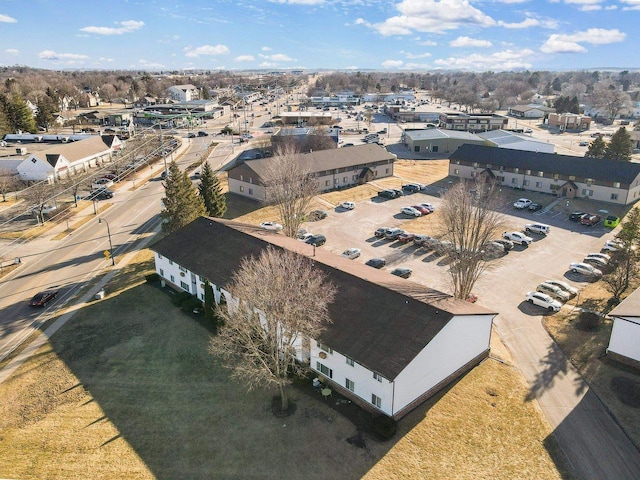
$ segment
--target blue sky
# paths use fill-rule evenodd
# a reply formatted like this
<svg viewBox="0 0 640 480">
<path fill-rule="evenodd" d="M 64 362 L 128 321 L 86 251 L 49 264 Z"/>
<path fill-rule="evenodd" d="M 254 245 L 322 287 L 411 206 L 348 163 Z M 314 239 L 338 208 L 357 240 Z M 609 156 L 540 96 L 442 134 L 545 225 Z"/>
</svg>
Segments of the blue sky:
<svg viewBox="0 0 640 480">
<path fill-rule="evenodd" d="M 449 70 L 496 71 L 522 69 L 551 70 L 640 67 L 640 0 L 226 0 L 110 0 L 106 2 L 71 0 L 0 0 L 0 65 L 20 65 L 51 69 L 141 69 L 145 70 L 204 69 L 298 69 Z"/>
</svg>

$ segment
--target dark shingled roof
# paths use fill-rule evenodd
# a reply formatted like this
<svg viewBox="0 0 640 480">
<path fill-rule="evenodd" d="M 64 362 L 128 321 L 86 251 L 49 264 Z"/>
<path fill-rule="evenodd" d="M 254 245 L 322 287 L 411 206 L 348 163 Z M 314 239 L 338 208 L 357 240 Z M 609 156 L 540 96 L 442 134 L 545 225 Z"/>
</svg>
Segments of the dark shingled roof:
<svg viewBox="0 0 640 480">
<path fill-rule="evenodd" d="M 482 166 L 489 164 L 495 167 L 502 166 L 509 168 L 529 169 L 533 171 L 542 171 L 546 173 L 556 173 L 561 175 L 588 178 L 601 181 L 617 181 L 627 185 L 631 185 L 640 173 L 640 163 L 545 153 L 491 147 L 479 145 L 463 144 L 450 157 L 451 161 L 459 160 L 467 162 L 477 162 Z"/>
<path fill-rule="evenodd" d="M 393 380 L 441 330 L 454 315 L 495 315 L 495 313 L 478 305 L 455 299 L 443 293 L 345 258 L 317 247 L 313 259 L 316 266 L 326 273 L 327 277 L 338 289 L 329 311 L 332 322 L 318 339 L 341 353 L 350 357 L 371 370 L 378 372 L 388 379 Z M 254 226 L 231 221 L 202 217 L 159 241 L 151 249 L 222 287 L 229 283 L 242 258 L 259 255 L 269 244 L 296 252 L 311 258 L 315 252 L 311 245 Z"/>
</svg>

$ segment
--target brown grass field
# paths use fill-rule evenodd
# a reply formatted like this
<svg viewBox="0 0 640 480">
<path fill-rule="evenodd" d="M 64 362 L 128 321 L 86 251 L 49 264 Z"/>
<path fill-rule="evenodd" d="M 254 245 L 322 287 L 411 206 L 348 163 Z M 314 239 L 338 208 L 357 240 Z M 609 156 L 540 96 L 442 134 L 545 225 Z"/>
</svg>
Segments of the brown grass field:
<svg viewBox="0 0 640 480">
<path fill-rule="evenodd" d="M 172 305 L 168 293 L 145 283 L 143 275 L 152 271 L 151 253 L 146 250 L 107 286 L 107 298 L 84 305 L 77 314 L 6 382 L 0 386 L 0 478 L 41 479 L 89 478 L 93 479 L 258 478 L 421 479 L 425 478 L 492 479 L 534 478 L 539 479 L 570 478 L 549 428 L 535 405 L 525 400 L 528 390 L 519 373 L 511 365 L 507 350 L 494 338 L 494 352 L 502 361 L 490 358 L 438 396 L 420 406 L 399 423 L 399 435 L 384 443 L 366 435 L 364 449 L 347 442 L 357 428 L 320 398 L 293 387 L 291 393 L 297 409 L 292 416 L 279 420 L 270 413 L 271 391 L 246 392 L 242 386 L 231 381 L 227 373 L 207 352 L 208 330 Z"/>
</svg>

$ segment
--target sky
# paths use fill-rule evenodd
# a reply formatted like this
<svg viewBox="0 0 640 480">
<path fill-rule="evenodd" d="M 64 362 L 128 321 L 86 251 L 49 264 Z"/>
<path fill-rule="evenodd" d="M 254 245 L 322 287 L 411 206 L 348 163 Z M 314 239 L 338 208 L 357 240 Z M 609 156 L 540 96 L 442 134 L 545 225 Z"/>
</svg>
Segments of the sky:
<svg viewBox="0 0 640 480">
<path fill-rule="evenodd" d="M 220 0 L 110 0 L 103 2 L 80 0 L 0 0 L 0 66 L 22 65 L 44 69 L 171 70 L 195 69 L 218 70 L 272 70 L 304 69 L 407 71 L 462 70 L 468 71 L 569 70 L 617 68 L 640 69 L 640 0 Z"/>
</svg>

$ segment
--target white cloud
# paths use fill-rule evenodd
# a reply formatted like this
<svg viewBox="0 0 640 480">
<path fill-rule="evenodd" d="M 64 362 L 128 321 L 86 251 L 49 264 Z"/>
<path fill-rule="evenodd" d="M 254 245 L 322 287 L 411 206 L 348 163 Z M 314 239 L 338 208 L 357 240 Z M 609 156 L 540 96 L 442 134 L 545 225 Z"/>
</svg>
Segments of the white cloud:
<svg viewBox="0 0 640 480">
<path fill-rule="evenodd" d="M 198 47 L 194 48 L 190 47 L 185 47 L 185 55 L 188 57 L 193 57 L 204 56 L 229 54 L 230 52 L 228 47 L 224 45 L 219 44 L 214 46 L 210 45 L 205 45 Z"/>
<path fill-rule="evenodd" d="M 441 33 L 464 26 L 488 27 L 497 25 L 495 20 L 472 6 L 468 0 L 403 0 L 395 6 L 401 15 L 388 18 L 384 22 L 372 24 L 363 19 L 358 19 L 356 23 L 365 25 L 376 30 L 384 36 L 397 35 L 407 35 L 415 31 Z"/>
<path fill-rule="evenodd" d="M 405 54 L 405 55 L 407 59 L 415 59 L 431 57 L 433 55 L 432 54 L 427 52 L 420 54 L 414 54 L 409 52 L 405 52 L 403 51 L 399 53 Z"/>
<path fill-rule="evenodd" d="M 57 53 L 54 51 L 46 50 L 39 53 L 39 58 L 44 60 L 59 61 L 68 61 L 72 62 L 85 60 L 89 58 L 88 56 L 80 54 L 66 53 Z"/>
<path fill-rule="evenodd" d="M 286 4 L 297 5 L 317 5 L 325 3 L 325 0 L 268 0 L 272 3 Z"/>
<path fill-rule="evenodd" d="M 488 55 L 478 54 L 474 54 L 463 57 L 450 57 L 446 59 L 438 59 L 433 62 L 437 66 L 448 69 L 459 69 L 479 71 L 491 70 L 496 71 L 500 71 L 531 68 L 532 64 L 525 60 L 535 53 L 530 49 L 514 50 L 506 50 Z"/>
<path fill-rule="evenodd" d="M 540 21 L 534 18 L 529 17 L 524 20 L 520 22 L 512 23 L 508 23 L 503 21 L 499 21 L 498 24 L 503 27 L 510 29 L 519 29 L 528 28 L 541 25 Z"/>
<path fill-rule="evenodd" d="M 80 31 L 101 35 L 121 35 L 125 33 L 129 33 L 139 29 L 146 25 L 141 21 L 130 20 L 117 23 L 120 27 L 104 27 L 90 26 L 81 28 Z"/>
<path fill-rule="evenodd" d="M 478 39 L 474 39 L 466 36 L 461 36 L 456 39 L 449 42 L 450 47 L 490 47 L 493 45 L 490 41 Z"/>
<path fill-rule="evenodd" d="M 296 60 L 289 57 L 288 55 L 284 54 L 277 54 L 269 55 L 259 54 L 260 57 L 266 59 L 271 60 L 275 62 L 289 62 L 296 61 Z"/>
<path fill-rule="evenodd" d="M 272 62 L 268 62 L 267 61 L 260 63 L 259 67 L 274 67 L 278 64 L 276 64 Z"/>
<path fill-rule="evenodd" d="M 437 44 L 437 42 L 428 40 L 424 41 L 417 41 L 418 45 L 425 46 L 436 46 Z"/>
<path fill-rule="evenodd" d="M 100 57 L 99 60 L 101 62 L 112 62 L 115 60 L 112 58 Z"/>
<path fill-rule="evenodd" d="M 15 56 L 15 55 L 19 55 L 19 50 L 11 48 L 5 50 L 5 53 Z"/>
<path fill-rule="evenodd" d="M 5 23 L 17 23 L 17 21 L 15 18 L 2 14 L 0 14 L 0 22 Z"/>
<path fill-rule="evenodd" d="M 623 6 L 623 10 L 640 10 L 640 0 L 620 0 L 620 2 L 628 6 Z"/>
<path fill-rule="evenodd" d="M 138 62 L 140 66 L 141 66 L 148 69 L 161 69 L 166 68 L 166 66 L 162 64 L 153 62 L 148 62 L 144 59 L 140 59 Z"/>
<path fill-rule="evenodd" d="M 381 63 L 381 65 L 385 68 L 397 68 L 402 66 L 404 62 L 400 60 L 387 60 Z"/>
<path fill-rule="evenodd" d="M 241 62 L 252 61 L 256 60 L 255 59 L 253 55 L 240 55 L 235 58 L 234 57 L 234 61 Z"/>
<path fill-rule="evenodd" d="M 573 34 L 552 34 L 541 47 L 540 50 L 545 53 L 583 53 L 588 50 L 581 44 L 586 43 L 597 45 L 607 44 L 621 42 L 626 38 L 626 34 L 616 29 L 609 30 L 596 28 L 592 28 L 581 32 L 577 32 Z"/>
<path fill-rule="evenodd" d="M 273 49 L 267 46 L 264 46 L 260 49 L 263 51 L 270 51 Z"/>
</svg>

